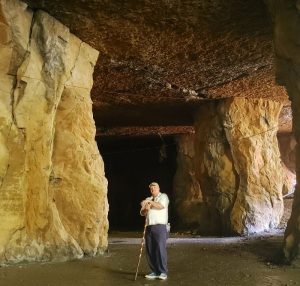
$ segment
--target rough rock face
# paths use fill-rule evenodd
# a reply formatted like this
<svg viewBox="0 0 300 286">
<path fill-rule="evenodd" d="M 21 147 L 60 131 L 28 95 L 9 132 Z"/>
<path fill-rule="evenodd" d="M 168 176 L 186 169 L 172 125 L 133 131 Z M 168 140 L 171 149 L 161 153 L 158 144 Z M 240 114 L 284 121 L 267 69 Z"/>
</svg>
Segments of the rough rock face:
<svg viewBox="0 0 300 286">
<path fill-rule="evenodd" d="M 216 210 L 215 205 L 211 204 L 211 200 L 203 196 L 199 181 L 196 177 L 195 163 L 197 159 L 195 156 L 195 133 L 177 135 L 177 169 L 174 180 L 174 207 L 177 216 L 178 226 L 182 229 L 189 229 L 204 234 L 223 234 L 231 231 L 229 215 L 225 216 L 221 210 Z M 295 140 L 291 133 L 286 133 L 277 135 L 282 163 L 283 185 L 282 194 L 286 195 L 294 192 L 296 183 L 295 166 L 294 157 L 295 159 Z M 230 170 L 227 180 L 222 181 L 221 191 L 224 192 L 225 186 L 231 184 L 231 188 L 227 186 L 227 190 L 233 190 L 224 194 L 218 193 L 217 196 L 222 196 L 228 199 L 232 202 L 234 201 L 236 192 L 235 183 L 236 178 L 232 175 L 235 171 L 229 164 L 221 163 L 225 168 Z M 224 144 L 226 152 L 216 160 L 218 166 L 220 162 L 232 162 L 232 156 L 230 156 L 230 145 Z M 220 138 L 213 133 L 210 142 L 218 139 L 224 142 L 227 140 L 224 134 L 219 134 Z M 212 217 L 215 212 L 222 214 L 219 218 L 213 220 Z M 219 204 L 225 207 L 226 199 L 222 198 Z M 212 127 L 207 121 L 202 128 L 208 124 L 208 129 Z M 210 169 L 216 168 L 218 167 L 214 166 Z M 223 227 L 227 225 L 227 230 Z"/>
<path fill-rule="evenodd" d="M 292 193 L 295 191 L 296 183 L 296 174 L 292 172 L 283 164 L 282 163 L 283 177 L 283 188 L 282 193 L 283 195 L 287 195 Z"/>
<path fill-rule="evenodd" d="M 278 118 L 282 105 L 276 102 L 260 100 L 249 102 L 237 99 L 226 105 L 225 129 L 227 138 L 231 148 L 235 168 L 239 177 L 239 186 L 236 199 L 231 214 L 231 222 L 234 229 L 238 232 L 246 231 L 248 233 L 260 231 L 275 227 L 279 224 L 283 212 L 282 189 L 282 177 L 277 171 L 281 169 L 280 158 L 276 134 L 278 126 Z"/>
<path fill-rule="evenodd" d="M 292 113 L 291 104 L 289 100 L 286 102 L 289 104 L 285 104 L 282 109 L 279 118 L 279 123 L 278 132 L 281 138 L 281 134 L 284 138 L 285 136 L 290 137 L 292 137 Z M 292 141 L 295 141 L 294 137 Z M 284 88 L 283 86 L 282 88 Z"/>
<path fill-rule="evenodd" d="M 289 170 L 294 173 L 296 172 L 296 142 L 295 138 L 292 133 L 281 133 L 277 135 L 278 138 L 278 142 L 282 161 Z"/>
<path fill-rule="evenodd" d="M 194 141 L 195 137 L 194 134 L 177 135 L 177 168 L 174 180 L 174 185 L 173 189 L 174 195 L 174 210 L 175 208 L 178 223 L 178 227 L 196 230 L 201 233 L 208 233 L 210 226 L 208 219 L 209 217 L 209 210 L 205 202 L 204 202 L 199 182 L 196 177 L 195 162 L 195 152 Z"/>
<path fill-rule="evenodd" d="M 296 149 L 296 166 L 297 184 L 294 199 L 292 213 L 285 234 L 285 239 L 284 252 L 285 258 L 289 261 L 298 256 L 300 244 L 300 227 L 299 223 L 300 217 L 300 188 L 299 184 L 300 172 L 300 153 L 299 149 L 300 135 L 300 95 L 300 57 L 299 59 L 300 52 L 299 41 L 300 21 L 299 17 L 300 9 L 300 5 L 299 1 L 295 1 L 291 2 L 282 0 L 278 1 L 269 0 L 268 2 L 270 10 L 273 14 L 275 26 L 275 34 L 274 32 L 277 64 L 277 82 L 286 86 L 289 97 L 292 103 L 293 117 L 293 129 L 295 138 L 297 142 Z"/>
<path fill-rule="evenodd" d="M 283 179 L 277 171 L 281 168 L 279 152 L 276 135 L 278 122 L 278 116 L 282 105 L 277 102 L 262 99 L 250 100 L 235 98 L 201 107 L 198 111 L 195 124 L 196 136 L 195 144 L 196 152 L 196 176 L 200 184 L 204 199 L 211 211 L 210 219 L 215 224 L 220 226 L 223 232 L 233 231 L 241 234 L 258 232 L 267 230 L 278 225 L 283 211 L 282 193 Z"/>
<path fill-rule="evenodd" d="M 252 98 L 256 97 L 273 98 L 281 96 L 286 97 L 284 88 L 276 86 L 274 78 L 272 36 L 272 25 L 265 3 L 260 0 L 191 0 L 187 1 L 177 0 L 152 0 L 130 1 L 116 0 L 112 1 L 102 0 L 23 0 L 34 8 L 43 9 L 70 28 L 75 35 L 101 52 L 95 69 L 92 96 L 94 104 L 94 115 L 97 126 L 113 127 L 118 126 L 165 125 L 193 125 L 192 111 L 194 106 L 208 99 L 238 96 Z"/>
<path fill-rule="evenodd" d="M 95 50 L 83 43 L 70 33 L 68 29 L 44 12 L 38 12 L 34 15 L 23 3 L 15 0 L 1 0 L 0 5 L 0 51 L 2 58 L 0 66 L 0 191 L 0 212 L 1 216 L 0 229 L 0 262 L 59 260 L 80 257 L 85 253 L 93 253 L 106 247 L 107 221 L 106 183 L 102 161 L 93 138 L 95 133 L 95 129 L 91 113 L 91 102 L 88 96 L 92 85 L 92 73 L 98 54 Z"/>
<path fill-rule="evenodd" d="M 90 96 L 90 91 L 92 84 L 93 63 L 97 57 L 97 53 L 77 38 L 71 37 L 70 42 L 74 48 L 71 58 L 76 59 L 76 63 L 71 71 L 72 76 L 66 83 L 57 109 L 55 121 L 55 131 L 54 148 L 52 157 L 53 167 L 53 172 L 51 175 L 51 186 L 50 190 L 54 192 L 54 198 L 63 224 L 65 228 L 77 242 L 86 254 L 94 254 L 98 251 L 103 251 L 107 246 L 107 239 L 108 223 L 107 219 L 108 207 L 106 194 L 107 184 L 104 174 L 104 166 L 95 141 L 95 126 L 92 113 L 92 102 Z"/>
<path fill-rule="evenodd" d="M 293 192 L 294 192 L 296 184 L 296 161 L 295 163 L 296 156 L 295 151 L 296 153 L 296 141 L 294 137 L 291 133 L 282 133 L 277 135 L 280 150 L 283 169 L 284 178 L 283 195 L 289 194 Z"/>
</svg>

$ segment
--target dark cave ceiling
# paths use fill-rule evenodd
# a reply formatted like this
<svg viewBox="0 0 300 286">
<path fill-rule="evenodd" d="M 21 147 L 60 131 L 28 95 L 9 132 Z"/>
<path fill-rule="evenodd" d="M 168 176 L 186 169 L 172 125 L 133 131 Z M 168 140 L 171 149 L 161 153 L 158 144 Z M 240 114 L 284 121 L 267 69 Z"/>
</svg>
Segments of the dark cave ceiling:
<svg viewBox="0 0 300 286">
<path fill-rule="evenodd" d="M 25 0 L 32 9 L 43 9 L 67 26 L 71 32 L 100 52 L 94 75 L 94 84 L 92 95 L 96 125 L 108 128 L 118 126 L 148 126 L 191 125 L 193 120 L 192 114 L 194 109 L 205 101 L 235 96 L 272 98 L 283 101 L 288 106 L 287 96 L 283 88 L 275 85 L 272 40 L 272 24 L 263 0 L 137 0 L 133 1 L 113 0 Z"/>
</svg>

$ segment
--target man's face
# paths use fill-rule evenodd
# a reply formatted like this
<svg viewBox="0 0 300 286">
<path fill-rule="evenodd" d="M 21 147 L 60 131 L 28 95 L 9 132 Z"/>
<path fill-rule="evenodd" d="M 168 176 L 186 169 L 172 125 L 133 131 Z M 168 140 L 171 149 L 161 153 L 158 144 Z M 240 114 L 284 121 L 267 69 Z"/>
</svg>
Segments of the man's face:
<svg viewBox="0 0 300 286">
<path fill-rule="evenodd" d="M 159 193 L 160 190 L 159 187 L 160 186 L 154 185 L 150 187 L 150 191 L 153 197 L 156 197 Z"/>
</svg>

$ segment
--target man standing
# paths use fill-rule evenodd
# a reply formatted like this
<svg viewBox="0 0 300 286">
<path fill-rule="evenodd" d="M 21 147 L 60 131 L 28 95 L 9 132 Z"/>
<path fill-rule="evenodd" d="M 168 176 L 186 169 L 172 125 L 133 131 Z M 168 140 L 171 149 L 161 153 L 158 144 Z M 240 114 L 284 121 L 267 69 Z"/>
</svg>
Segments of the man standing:
<svg viewBox="0 0 300 286">
<path fill-rule="evenodd" d="M 168 208 L 169 200 L 167 195 L 160 192 L 159 183 L 153 182 L 149 185 L 150 191 L 152 196 L 146 199 L 141 202 L 141 208 L 140 213 L 142 216 L 146 216 L 146 232 L 145 237 L 146 245 L 146 249 L 148 264 L 152 272 L 152 273 L 146 275 L 145 278 L 150 279 L 155 279 L 157 278 L 163 280 L 167 279 L 167 253 L 166 246 L 167 234 L 168 212 Z"/>
</svg>

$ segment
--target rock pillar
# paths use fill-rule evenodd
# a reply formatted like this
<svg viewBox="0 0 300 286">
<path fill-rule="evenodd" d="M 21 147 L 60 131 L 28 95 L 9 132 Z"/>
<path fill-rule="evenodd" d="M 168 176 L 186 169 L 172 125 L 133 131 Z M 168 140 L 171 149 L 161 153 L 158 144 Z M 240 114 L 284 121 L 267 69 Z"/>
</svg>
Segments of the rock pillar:
<svg viewBox="0 0 300 286">
<path fill-rule="evenodd" d="M 274 24 L 274 35 L 276 59 L 276 75 L 278 83 L 285 86 L 292 104 L 293 120 L 293 131 L 297 143 L 296 148 L 296 173 L 297 181 L 291 217 L 289 221 L 285 234 L 284 251 L 285 259 L 290 262 L 299 255 L 300 239 L 300 227 L 299 223 L 300 219 L 300 188 L 299 184 L 300 172 L 300 149 L 299 145 L 300 139 L 300 48 L 299 44 L 300 40 L 300 1 L 290 1 L 278 0 L 280 1 L 269 0 L 268 2 L 270 10 L 273 16 Z"/>
<path fill-rule="evenodd" d="M 0 262 L 59 260 L 81 257 L 84 253 L 93 254 L 106 248 L 107 220 L 106 180 L 104 176 L 103 163 L 94 141 L 95 127 L 93 122 L 89 92 L 92 86 L 92 78 L 93 68 L 99 53 L 69 33 L 67 28 L 44 12 L 39 11 L 33 14 L 24 3 L 16 0 L 0 0 L 0 51 L 2 58 L 0 65 L 0 210 L 1 217 L 0 226 Z"/>
<path fill-rule="evenodd" d="M 203 199 L 207 204 L 211 212 L 210 217 L 212 223 L 219 226 L 223 233 L 234 232 L 241 234 L 246 234 L 264 231 L 277 226 L 282 215 L 283 209 L 282 193 L 283 181 L 282 173 L 278 172 L 281 168 L 280 157 L 276 135 L 278 123 L 278 118 L 282 105 L 274 100 L 235 98 L 205 105 L 199 109 L 195 118 L 195 167 L 197 179 L 200 183 Z"/>
</svg>

